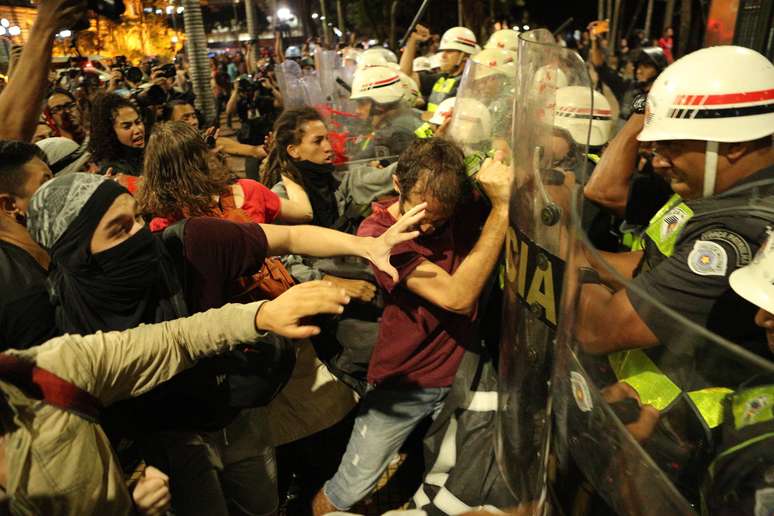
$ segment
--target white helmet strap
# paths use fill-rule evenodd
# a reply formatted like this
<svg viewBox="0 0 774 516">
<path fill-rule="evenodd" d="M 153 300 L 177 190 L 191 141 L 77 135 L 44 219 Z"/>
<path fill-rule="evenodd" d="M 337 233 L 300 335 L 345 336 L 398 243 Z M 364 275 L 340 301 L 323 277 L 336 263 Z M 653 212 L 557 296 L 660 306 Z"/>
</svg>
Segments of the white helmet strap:
<svg viewBox="0 0 774 516">
<path fill-rule="evenodd" d="M 715 192 L 715 188 L 717 171 L 718 153 L 719 143 L 716 141 L 706 141 L 705 165 L 703 189 L 703 197 L 706 198 L 711 197 Z"/>
</svg>

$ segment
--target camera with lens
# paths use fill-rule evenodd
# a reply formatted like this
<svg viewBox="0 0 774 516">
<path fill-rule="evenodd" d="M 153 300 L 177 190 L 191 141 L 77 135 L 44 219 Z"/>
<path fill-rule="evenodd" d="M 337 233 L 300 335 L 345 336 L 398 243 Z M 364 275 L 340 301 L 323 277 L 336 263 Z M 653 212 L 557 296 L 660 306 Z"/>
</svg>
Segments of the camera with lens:
<svg viewBox="0 0 774 516">
<path fill-rule="evenodd" d="M 157 85 L 154 84 L 149 86 L 137 89 L 132 91 L 131 96 L 142 110 L 162 105 L 167 102 L 167 94 L 164 89 Z"/>
<path fill-rule="evenodd" d="M 129 66 L 126 56 L 116 56 L 115 63 L 111 68 L 116 69 L 120 71 L 124 79 L 134 84 L 138 84 L 141 83 L 144 77 L 143 73 L 140 68 L 133 66 Z"/>
<path fill-rule="evenodd" d="M 86 7 L 89 10 L 100 16 L 105 17 L 115 22 L 119 22 L 125 10 L 125 5 L 123 0 L 88 0 Z M 88 29 L 90 25 L 88 18 L 85 16 L 71 28 L 74 31 L 79 31 Z"/>
<path fill-rule="evenodd" d="M 171 79 L 175 78 L 177 74 L 177 70 L 175 65 L 171 63 L 167 64 L 161 65 L 159 72 L 159 76 L 164 78 Z"/>
<path fill-rule="evenodd" d="M 257 86 L 250 75 L 242 75 L 237 81 L 238 88 L 241 93 L 247 94 L 251 93 L 257 89 Z"/>
</svg>

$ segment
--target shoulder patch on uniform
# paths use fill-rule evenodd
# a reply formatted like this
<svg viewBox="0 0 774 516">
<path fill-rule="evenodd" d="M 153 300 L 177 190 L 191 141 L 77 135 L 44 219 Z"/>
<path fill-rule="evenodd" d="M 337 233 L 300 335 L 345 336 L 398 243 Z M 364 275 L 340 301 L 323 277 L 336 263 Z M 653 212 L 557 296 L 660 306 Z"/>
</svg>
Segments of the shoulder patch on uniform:
<svg viewBox="0 0 774 516">
<path fill-rule="evenodd" d="M 691 271 L 702 276 L 725 276 L 727 270 L 728 260 L 727 254 L 724 248 L 719 244 L 715 242 L 704 240 L 697 240 L 694 244 L 694 246 L 688 257 L 688 265 Z"/>
<path fill-rule="evenodd" d="M 753 254 L 750 246 L 744 238 L 734 232 L 726 230 L 712 230 L 702 233 L 700 239 L 705 240 L 720 241 L 725 243 L 732 247 L 736 252 L 736 268 L 741 267 L 749 264 L 752 260 Z"/>
<path fill-rule="evenodd" d="M 686 211 L 683 205 L 678 205 L 667 212 L 662 218 L 663 223 L 660 227 L 660 235 L 662 239 L 666 238 L 684 225 L 690 217 L 692 215 Z"/>
</svg>

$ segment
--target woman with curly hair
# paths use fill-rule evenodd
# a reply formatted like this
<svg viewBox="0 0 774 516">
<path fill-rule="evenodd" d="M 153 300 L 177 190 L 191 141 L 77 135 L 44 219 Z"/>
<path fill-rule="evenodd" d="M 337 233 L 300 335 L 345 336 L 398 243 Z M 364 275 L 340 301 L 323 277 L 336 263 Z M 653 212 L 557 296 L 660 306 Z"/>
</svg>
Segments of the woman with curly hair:
<svg viewBox="0 0 774 516">
<path fill-rule="evenodd" d="M 307 197 L 299 186 L 289 182 L 289 199 L 281 199 L 262 184 L 250 179 L 238 179 L 209 148 L 199 132 L 184 122 L 165 122 L 155 125 L 145 153 L 143 182 L 138 195 L 141 209 L 155 217 L 150 224 L 151 231 L 160 231 L 177 220 L 197 216 L 212 216 L 225 217 L 231 209 L 241 210 L 253 223 L 269 223 L 276 220 L 294 224 L 308 222 L 311 218 L 312 211 Z"/>
<path fill-rule="evenodd" d="M 92 106 L 91 117 L 91 133 L 89 145 L 93 160 L 98 164 L 101 173 L 106 173 L 111 167 L 114 174 L 124 174 L 132 176 L 139 176 L 142 172 L 143 154 L 145 146 L 145 127 L 137 106 L 130 100 L 114 93 L 108 93 L 95 98 Z"/>
</svg>

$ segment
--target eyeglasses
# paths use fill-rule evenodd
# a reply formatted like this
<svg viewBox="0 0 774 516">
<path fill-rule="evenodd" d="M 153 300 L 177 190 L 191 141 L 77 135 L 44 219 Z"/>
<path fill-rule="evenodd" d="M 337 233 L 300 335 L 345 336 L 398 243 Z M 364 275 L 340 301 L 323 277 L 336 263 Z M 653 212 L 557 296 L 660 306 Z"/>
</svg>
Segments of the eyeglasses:
<svg viewBox="0 0 774 516">
<path fill-rule="evenodd" d="M 58 114 L 64 111 L 72 112 L 78 108 L 78 105 L 74 102 L 70 102 L 68 103 L 55 106 L 49 108 L 50 114 L 54 115 Z"/>
</svg>

